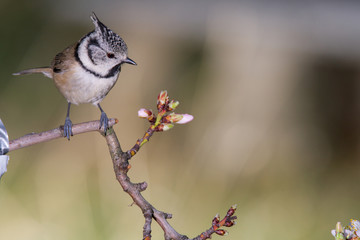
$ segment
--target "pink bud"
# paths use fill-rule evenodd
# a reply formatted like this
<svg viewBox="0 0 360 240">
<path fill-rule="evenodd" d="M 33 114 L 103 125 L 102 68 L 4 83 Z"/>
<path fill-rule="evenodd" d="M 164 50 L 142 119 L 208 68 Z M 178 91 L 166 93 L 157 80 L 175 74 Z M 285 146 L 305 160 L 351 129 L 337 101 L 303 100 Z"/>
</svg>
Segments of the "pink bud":
<svg viewBox="0 0 360 240">
<path fill-rule="evenodd" d="M 188 114 L 180 114 L 178 115 L 182 115 L 182 119 L 176 122 L 178 124 L 185 124 L 193 120 L 194 118 L 192 115 Z"/>
<path fill-rule="evenodd" d="M 138 117 L 143 118 L 150 118 L 148 117 L 152 116 L 152 111 L 144 108 L 141 108 L 138 112 Z"/>
<path fill-rule="evenodd" d="M 182 114 L 178 114 L 172 113 L 168 115 L 164 118 L 164 122 L 167 123 L 176 123 L 182 119 L 183 117 L 183 115 Z"/>
</svg>

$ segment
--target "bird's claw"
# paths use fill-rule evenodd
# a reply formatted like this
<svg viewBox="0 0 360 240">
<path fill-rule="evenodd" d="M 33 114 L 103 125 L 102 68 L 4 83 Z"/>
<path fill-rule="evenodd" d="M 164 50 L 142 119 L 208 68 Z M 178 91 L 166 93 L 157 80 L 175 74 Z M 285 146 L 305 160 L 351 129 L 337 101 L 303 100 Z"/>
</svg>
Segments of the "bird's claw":
<svg viewBox="0 0 360 240">
<path fill-rule="evenodd" d="M 66 117 L 64 127 L 64 137 L 65 137 L 69 140 L 70 140 L 70 136 L 73 136 L 72 127 L 72 123 L 69 117 Z"/>
<path fill-rule="evenodd" d="M 100 130 L 103 125 L 103 129 L 105 133 L 108 128 L 108 122 L 109 120 L 105 112 L 102 112 L 101 115 L 100 120 L 100 124 L 99 128 Z"/>
</svg>

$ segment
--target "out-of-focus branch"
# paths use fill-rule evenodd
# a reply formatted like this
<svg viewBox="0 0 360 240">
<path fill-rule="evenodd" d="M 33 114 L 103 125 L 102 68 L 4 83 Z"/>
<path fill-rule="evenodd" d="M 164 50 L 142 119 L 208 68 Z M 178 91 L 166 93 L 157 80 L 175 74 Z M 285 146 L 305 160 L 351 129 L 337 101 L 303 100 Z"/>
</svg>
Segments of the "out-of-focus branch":
<svg viewBox="0 0 360 240">
<path fill-rule="evenodd" d="M 11 140 L 9 144 L 10 146 L 9 151 L 13 151 L 22 148 L 30 146 L 35 144 L 44 142 L 52 140 L 58 138 L 63 138 L 64 134 L 63 130 L 63 125 L 58 128 L 39 133 L 31 133 L 21 137 L 17 139 Z M 92 131 L 98 131 L 102 132 L 102 129 L 99 129 L 100 121 L 89 121 L 91 122 L 86 122 L 73 125 L 72 130 L 74 135 Z M 109 120 L 109 127 L 115 125 L 119 120 L 113 118 Z"/>
</svg>

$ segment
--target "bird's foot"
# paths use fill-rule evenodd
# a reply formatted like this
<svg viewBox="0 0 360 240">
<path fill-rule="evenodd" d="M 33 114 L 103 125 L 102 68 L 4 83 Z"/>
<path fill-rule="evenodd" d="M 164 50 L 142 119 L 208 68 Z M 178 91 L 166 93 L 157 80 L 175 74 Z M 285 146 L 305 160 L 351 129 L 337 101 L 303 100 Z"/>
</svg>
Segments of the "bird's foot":
<svg viewBox="0 0 360 240">
<path fill-rule="evenodd" d="M 100 120 L 100 124 L 99 128 L 100 130 L 103 125 L 103 130 L 105 133 L 108 128 L 108 122 L 109 120 L 105 112 L 102 112 L 101 115 Z"/>
<path fill-rule="evenodd" d="M 65 137 L 69 140 L 70 140 L 70 136 L 73 136 L 72 127 L 72 123 L 69 117 L 66 117 L 64 127 L 64 137 Z"/>
</svg>

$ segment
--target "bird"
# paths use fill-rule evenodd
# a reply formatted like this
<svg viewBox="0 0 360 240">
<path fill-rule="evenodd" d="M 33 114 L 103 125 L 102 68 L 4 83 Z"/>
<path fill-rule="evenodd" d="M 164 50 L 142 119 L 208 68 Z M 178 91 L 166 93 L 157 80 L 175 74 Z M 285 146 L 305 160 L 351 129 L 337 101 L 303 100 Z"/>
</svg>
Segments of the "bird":
<svg viewBox="0 0 360 240">
<path fill-rule="evenodd" d="M 20 75 L 37 73 L 41 73 L 47 77 L 52 78 L 57 88 L 68 102 L 67 111 L 64 126 L 64 137 L 70 140 L 70 136 L 73 136 L 72 129 L 72 122 L 70 119 L 70 108 L 71 104 L 76 104 L 91 103 L 99 108 L 101 113 L 99 130 L 102 126 L 105 132 L 108 128 L 108 117 L 100 105 L 100 103 L 114 86 L 117 81 L 121 69 L 121 65 L 125 63 L 137 66 L 136 62 L 128 57 L 128 48 L 124 40 L 100 21 L 93 11 L 90 17 L 95 27 L 95 29 L 84 36 L 77 42 L 71 45 L 55 56 L 49 67 L 43 67 L 24 70 L 13 74 L 14 75 Z"/>
</svg>

